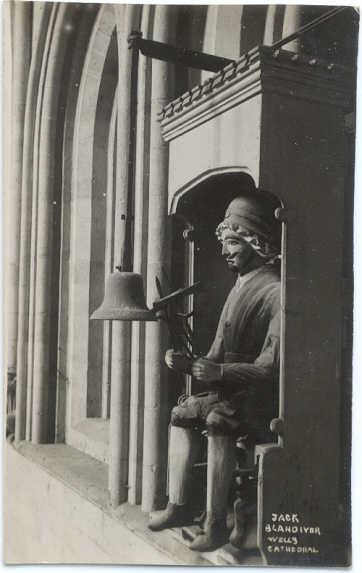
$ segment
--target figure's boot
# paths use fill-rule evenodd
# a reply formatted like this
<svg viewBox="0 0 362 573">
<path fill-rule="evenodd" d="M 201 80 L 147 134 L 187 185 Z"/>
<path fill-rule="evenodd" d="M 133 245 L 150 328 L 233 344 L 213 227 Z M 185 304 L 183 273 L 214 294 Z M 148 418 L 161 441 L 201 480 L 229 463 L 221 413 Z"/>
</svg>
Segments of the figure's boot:
<svg viewBox="0 0 362 573">
<path fill-rule="evenodd" d="M 197 551 L 211 551 L 226 543 L 228 539 L 228 534 L 226 524 L 226 518 L 228 495 L 234 469 L 235 465 L 235 438 L 228 436 L 217 436 L 209 435 L 208 440 L 207 494 L 207 514 L 202 533 L 198 535 L 190 545 L 191 549 Z"/>
<path fill-rule="evenodd" d="M 150 515 L 150 521 L 148 525 L 149 529 L 153 531 L 158 531 L 163 529 L 175 527 L 184 525 L 188 522 L 189 516 L 189 512 L 187 509 L 186 505 L 177 505 L 169 502 L 164 510 L 160 511 L 154 512 Z"/>
<path fill-rule="evenodd" d="M 167 528 L 185 525 L 192 521 L 192 516 L 187 504 L 190 491 L 190 483 L 192 468 L 196 458 L 199 447 L 200 436 L 193 429 L 171 426 L 169 448 L 169 502 L 167 506 L 164 510 L 151 513 L 148 527 L 152 530 L 156 531 Z"/>
<path fill-rule="evenodd" d="M 202 552 L 212 551 L 227 543 L 228 539 L 228 532 L 226 526 L 226 518 L 225 516 L 218 518 L 211 513 L 207 515 L 203 528 L 203 532 L 196 536 L 189 546 L 191 550 Z"/>
<path fill-rule="evenodd" d="M 231 534 L 229 538 L 230 543 L 237 548 L 241 549 L 244 540 L 245 534 L 245 502 L 241 499 L 236 499 L 234 503 L 234 526 Z"/>
</svg>

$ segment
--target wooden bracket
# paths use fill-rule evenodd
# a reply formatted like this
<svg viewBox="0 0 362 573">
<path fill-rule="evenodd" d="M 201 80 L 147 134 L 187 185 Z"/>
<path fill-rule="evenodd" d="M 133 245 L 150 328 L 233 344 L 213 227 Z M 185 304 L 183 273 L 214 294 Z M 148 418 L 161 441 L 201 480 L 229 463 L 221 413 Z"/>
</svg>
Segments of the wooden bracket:
<svg viewBox="0 0 362 573">
<path fill-rule="evenodd" d="M 142 32 L 136 31 L 131 33 L 128 39 L 129 48 L 136 49 L 140 51 L 145 56 L 194 68 L 212 72 L 218 72 L 229 64 L 234 62 L 234 60 L 229 59 L 201 52 L 180 47 L 173 46 L 168 44 L 152 40 L 142 39 Z"/>
</svg>

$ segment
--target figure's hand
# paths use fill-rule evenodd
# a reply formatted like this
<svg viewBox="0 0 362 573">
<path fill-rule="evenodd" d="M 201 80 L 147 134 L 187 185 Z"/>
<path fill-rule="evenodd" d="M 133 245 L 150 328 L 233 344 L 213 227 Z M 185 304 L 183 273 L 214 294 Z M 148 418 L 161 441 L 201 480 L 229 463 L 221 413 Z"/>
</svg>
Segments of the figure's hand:
<svg viewBox="0 0 362 573">
<path fill-rule="evenodd" d="M 189 372 L 190 368 L 190 359 L 184 354 L 180 352 L 176 351 L 172 349 L 166 350 L 165 359 L 166 365 L 172 370 L 184 373 Z"/>
<path fill-rule="evenodd" d="M 193 376 L 198 380 L 205 382 L 211 382 L 220 381 L 222 377 L 222 369 L 220 364 L 211 361 L 204 358 L 196 359 L 192 364 L 191 371 Z"/>
</svg>

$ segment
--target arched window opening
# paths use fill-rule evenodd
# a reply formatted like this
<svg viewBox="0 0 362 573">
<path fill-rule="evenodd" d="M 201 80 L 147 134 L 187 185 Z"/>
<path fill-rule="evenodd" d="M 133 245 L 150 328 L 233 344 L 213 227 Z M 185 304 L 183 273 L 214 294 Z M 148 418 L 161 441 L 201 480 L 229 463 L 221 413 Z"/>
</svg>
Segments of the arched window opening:
<svg viewBox="0 0 362 573">
<path fill-rule="evenodd" d="M 112 201 L 107 200 L 107 195 L 113 191 L 113 170 L 109 169 L 108 154 L 112 152 L 112 143 L 109 139 L 112 111 L 118 76 L 118 65 L 117 42 L 115 31 L 112 36 L 104 66 L 100 87 L 95 120 L 95 135 L 93 153 L 91 236 L 90 269 L 89 280 L 89 314 L 99 307 L 104 298 L 104 284 L 106 259 L 111 257 L 111 253 L 106 253 L 107 209 L 112 209 Z M 104 355 L 109 351 L 109 345 L 104 345 L 104 336 L 105 328 L 102 322 L 90 321 L 89 328 L 88 363 L 87 406 L 87 417 L 101 417 L 103 412 L 107 412 L 108 407 L 102 408 L 102 395 L 108 401 L 108 394 L 103 393 L 103 385 L 109 386 L 109 368 L 103 364 L 109 361 L 109 356 Z M 112 222 L 112 217 L 108 216 L 108 221 Z M 109 177 L 112 181 L 107 181 Z"/>
<path fill-rule="evenodd" d="M 111 237 L 114 224 L 114 153 L 116 94 L 118 75 L 118 58 L 113 7 L 105 5 L 99 11 L 88 47 L 79 88 L 74 127 L 74 137 L 72 159 L 72 187 L 69 274 L 70 294 L 69 298 L 68 375 L 70 381 L 67 407 L 66 430 L 66 443 L 104 461 L 108 460 L 108 428 L 107 409 L 109 382 L 109 333 L 103 325 L 90 320 L 90 316 L 103 299 L 105 277 L 113 266 Z"/>
<path fill-rule="evenodd" d="M 192 188 L 179 198 L 173 220 L 172 264 L 171 275 L 171 288 L 174 289 L 200 281 L 201 287 L 185 305 L 184 312 L 193 312 L 192 324 L 193 334 L 193 351 L 196 356 L 206 354 L 213 340 L 224 303 L 235 281 L 235 277 L 227 268 L 221 253 L 221 247 L 215 232 L 218 225 L 223 219 L 227 205 L 238 195 L 253 193 L 261 193 L 256 188 L 252 177 L 246 173 L 236 172 L 230 172 L 210 176 Z M 262 192 L 273 197 L 276 205 L 281 204 L 274 195 Z M 189 379 L 185 389 L 191 392 Z M 193 388 L 192 393 L 203 390 L 199 388 Z M 183 390 L 179 383 L 177 391 Z"/>
</svg>

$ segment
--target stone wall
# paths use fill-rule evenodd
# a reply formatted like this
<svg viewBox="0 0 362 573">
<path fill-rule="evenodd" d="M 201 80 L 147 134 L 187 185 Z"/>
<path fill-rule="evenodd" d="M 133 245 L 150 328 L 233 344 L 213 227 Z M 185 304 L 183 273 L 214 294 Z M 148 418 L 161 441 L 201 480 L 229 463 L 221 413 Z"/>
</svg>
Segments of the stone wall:
<svg viewBox="0 0 362 573">
<path fill-rule="evenodd" d="M 6 494 L 4 501 L 4 561 L 8 564 L 52 563 L 143 564 L 171 565 L 175 563 L 162 552 L 136 535 L 118 519 L 114 519 L 105 512 L 101 508 L 84 497 L 73 488 L 51 475 L 42 467 L 22 455 L 7 442 L 4 449 L 4 464 L 5 468 L 4 487 Z"/>
</svg>

